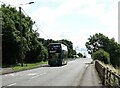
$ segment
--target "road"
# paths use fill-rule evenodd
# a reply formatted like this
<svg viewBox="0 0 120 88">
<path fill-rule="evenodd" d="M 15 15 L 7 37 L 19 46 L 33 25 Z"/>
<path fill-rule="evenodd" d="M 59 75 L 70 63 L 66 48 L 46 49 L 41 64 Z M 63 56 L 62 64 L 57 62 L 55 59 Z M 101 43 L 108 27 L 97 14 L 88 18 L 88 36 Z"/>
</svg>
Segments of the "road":
<svg viewBox="0 0 120 88">
<path fill-rule="evenodd" d="M 5 86 L 87 86 L 85 85 L 90 86 L 99 86 L 99 80 L 97 75 L 96 74 L 95 70 L 94 70 L 92 65 L 88 64 L 93 60 L 86 58 L 81 58 L 79 59 L 73 60 L 68 62 L 68 64 L 63 66 L 56 67 L 52 67 L 46 66 L 48 67 L 42 67 L 30 70 L 18 72 L 4 75 L 2 75 L 2 83 L 3 81 L 2 85 Z"/>
</svg>

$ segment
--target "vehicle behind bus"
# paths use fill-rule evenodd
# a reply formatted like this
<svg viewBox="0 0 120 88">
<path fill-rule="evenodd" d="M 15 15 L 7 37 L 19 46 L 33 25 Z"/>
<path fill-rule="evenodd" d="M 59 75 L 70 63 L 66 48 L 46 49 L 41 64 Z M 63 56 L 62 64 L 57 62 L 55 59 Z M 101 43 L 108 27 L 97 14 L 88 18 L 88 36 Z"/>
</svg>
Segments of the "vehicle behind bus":
<svg viewBox="0 0 120 88">
<path fill-rule="evenodd" d="M 67 64 L 67 61 L 66 61 L 68 54 L 67 46 L 63 45 L 65 44 L 57 43 L 50 43 L 48 46 L 48 64 L 51 66 L 55 66 Z"/>
</svg>

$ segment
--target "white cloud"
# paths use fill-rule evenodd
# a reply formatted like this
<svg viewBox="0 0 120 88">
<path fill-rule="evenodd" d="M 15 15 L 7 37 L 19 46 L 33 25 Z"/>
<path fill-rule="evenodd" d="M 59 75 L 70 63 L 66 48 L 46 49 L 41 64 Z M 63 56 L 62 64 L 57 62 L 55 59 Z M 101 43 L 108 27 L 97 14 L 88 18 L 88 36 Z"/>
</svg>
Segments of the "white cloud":
<svg viewBox="0 0 120 88">
<path fill-rule="evenodd" d="M 39 1 L 43 3 L 61 3 L 66 0 L 40 0 L 42 1 L 38 0 L 34 1 L 37 2 Z"/>
<path fill-rule="evenodd" d="M 59 6 L 59 7 L 54 10 L 49 7 L 45 6 L 47 7 L 40 7 L 38 10 L 34 11 L 32 15 L 31 16 L 36 20 L 39 22 L 40 20 L 41 24 L 42 22 L 47 24 L 48 25 L 52 23 L 50 22 L 54 22 L 55 19 L 61 16 L 66 15 L 70 13 L 75 12 L 73 11 L 77 9 L 80 10 L 77 8 L 82 8 L 82 6 L 89 4 L 90 5 L 91 4 L 92 6 L 92 2 L 96 1 L 95 0 L 89 1 L 91 0 L 65 0 L 65 2 Z M 39 16 L 39 19 L 38 18 Z"/>
<path fill-rule="evenodd" d="M 96 0 L 40 0 L 35 1 L 41 3 L 55 3 L 53 4 L 59 3 L 59 5 L 54 9 L 49 6 L 46 5 L 37 7 L 38 8 L 33 10 L 35 11 L 31 11 L 30 17 L 31 16 L 33 20 L 35 20 L 37 24 L 44 32 L 46 34 L 49 36 L 51 37 L 49 38 L 58 39 L 65 38 L 72 41 L 75 45 L 86 48 L 85 47 L 84 45 L 87 40 L 87 39 L 89 36 L 99 32 L 104 34 L 105 35 L 111 37 L 109 38 L 115 37 L 116 41 L 117 41 L 118 35 L 117 31 L 118 29 L 117 24 L 118 12 L 117 14 L 118 8 L 117 10 L 118 6 L 117 0 L 100 0 L 100 4 L 99 2 L 98 4 Z M 88 28 L 83 28 L 79 30 L 79 28 L 75 27 L 75 30 L 72 30 L 73 27 L 74 29 L 74 25 L 69 25 L 69 27 L 67 27 L 61 26 L 62 23 L 57 20 L 57 18 L 65 16 L 69 16 L 69 14 L 73 14 L 75 16 L 81 16 L 81 14 L 87 16 L 91 17 L 93 20 L 97 20 L 102 25 L 106 27 L 104 28 L 105 27 L 100 28 L 99 25 L 97 29 L 96 27 L 97 26 L 93 27 L 86 29 Z M 18 4 L 23 3 L 23 0 L 19 1 L 18 0 L 12 1 L 8 0 L 4 0 L 5 2 L 13 4 Z M 39 29 L 40 35 L 42 37 L 47 38 Z M 26 5 L 29 6 L 25 8 L 27 11 L 27 8 L 30 8 L 31 5 Z M 66 24 L 68 24 L 64 22 L 64 18 L 63 21 L 63 23 Z M 29 2 L 31 0 L 27 1 Z M 108 5 L 109 3 L 109 7 Z M 77 41 L 77 45 L 76 43 Z"/>
<path fill-rule="evenodd" d="M 53 26 L 50 25 L 54 25 L 57 23 L 53 23 L 58 21 L 55 21 L 58 17 L 69 14 L 69 13 L 76 12 L 78 14 L 83 14 L 93 17 L 95 20 L 95 18 L 99 20 L 102 24 L 108 26 L 108 29 L 102 29 L 98 28 L 94 30 L 94 27 L 93 30 L 94 34 L 95 32 L 99 32 L 99 31 L 111 37 L 111 36 L 117 38 L 116 36 L 117 34 L 117 30 L 113 33 L 112 31 L 116 29 L 114 28 L 117 28 L 117 4 L 116 2 L 110 5 L 109 10 L 107 11 L 105 10 L 106 4 L 107 3 L 96 4 L 96 0 L 67 0 L 57 8 L 54 10 L 48 7 L 43 7 L 34 12 L 33 17 L 33 18 L 43 26 L 43 30 L 44 28 L 46 32 L 47 33 L 53 37 L 56 37 L 62 33 L 63 30 L 64 31 L 68 29 L 60 28 L 62 29 L 58 28 L 58 29 L 62 31 L 56 31 Z M 70 32 L 66 32 L 65 34 L 64 32 L 64 35 L 68 35 L 69 39 L 74 40 L 78 40 L 76 36 L 73 36 L 76 38 L 71 37 Z M 80 34 L 80 36 L 84 35 L 86 32 L 89 36 L 89 33 L 90 35 L 92 30 L 90 29 L 86 29 L 85 33 Z M 83 39 L 82 42 L 86 36 L 82 37 L 84 38 L 80 38 Z M 53 34 L 55 36 L 52 36 Z M 54 34 L 53 32 L 54 30 Z M 89 30 L 91 31 L 88 31 Z M 52 32 L 52 35 L 51 34 Z"/>
<path fill-rule="evenodd" d="M 62 15 L 66 15 L 75 11 L 76 10 L 78 10 L 83 7 L 88 5 L 92 5 L 95 4 L 95 0 L 66 0 L 66 2 L 65 2 L 58 8 L 57 9 L 56 14 L 57 12 L 58 16 Z"/>
<path fill-rule="evenodd" d="M 35 20 L 41 24 L 46 26 L 51 24 L 53 20 L 54 22 L 55 18 L 55 12 L 51 9 L 47 7 L 43 7 L 34 12 L 34 14 L 32 14 L 32 18 L 34 18 L 34 20 Z"/>
<path fill-rule="evenodd" d="M 82 14 L 87 15 L 99 20 L 104 24 L 110 26 L 114 25 L 114 27 L 117 23 L 117 16 L 118 14 L 117 13 L 118 9 L 117 2 L 115 2 L 111 4 L 109 8 L 107 8 L 109 10 L 106 10 L 106 8 L 107 3 L 96 4 L 90 5 L 85 6 L 82 10 L 81 8 L 80 11 L 78 11 L 75 13 L 79 15 Z"/>
</svg>

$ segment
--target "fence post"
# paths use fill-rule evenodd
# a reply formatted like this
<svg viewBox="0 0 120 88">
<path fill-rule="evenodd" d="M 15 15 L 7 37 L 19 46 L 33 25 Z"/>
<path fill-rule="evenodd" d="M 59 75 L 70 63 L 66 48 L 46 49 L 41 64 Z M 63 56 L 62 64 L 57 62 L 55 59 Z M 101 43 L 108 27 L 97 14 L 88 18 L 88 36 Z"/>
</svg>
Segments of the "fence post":
<svg viewBox="0 0 120 88">
<path fill-rule="evenodd" d="M 105 85 L 105 68 L 103 66 L 103 77 L 102 84 Z"/>
<path fill-rule="evenodd" d="M 115 76 L 115 74 L 113 78 L 114 80 L 114 84 L 112 85 L 115 85 L 115 80 L 116 82 Z M 113 73 L 116 74 L 116 72 Z"/>
<path fill-rule="evenodd" d="M 95 60 L 95 67 L 97 71 L 96 64 L 97 62 Z"/>
<path fill-rule="evenodd" d="M 108 82 L 108 68 L 107 66 L 106 75 L 106 80 L 105 78 L 106 82 L 107 87 L 109 83 Z"/>
<path fill-rule="evenodd" d="M 112 73 L 111 69 L 109 73 L 109 77 L 108 82 L 110 86 L 111 84 L 111 71 Z"/>
<path fill-rule="evenodd" d="M 120 87 L 120 77 L 119 79 L 120 75 L 119 73 L 118 82 L 119 80 L 118 84 Z"/>
</svg>

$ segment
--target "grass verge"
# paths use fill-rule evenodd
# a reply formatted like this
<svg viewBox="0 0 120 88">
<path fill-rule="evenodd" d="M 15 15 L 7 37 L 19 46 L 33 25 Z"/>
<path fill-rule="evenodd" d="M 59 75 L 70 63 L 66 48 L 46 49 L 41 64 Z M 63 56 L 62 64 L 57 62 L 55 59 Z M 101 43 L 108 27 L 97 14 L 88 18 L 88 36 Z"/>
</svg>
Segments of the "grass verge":
<svg viewBox="0 0 120 88">
<path fill-rule="evenodd" d="M 23 65 L 23 67 L 22 67 L 19 65 L 13 67 L 11 68 L 15 71 L 18 71 L 30 69 L 37 67 L 38 67 L 44 64 L 48 64 L 47 60 L 46 62 L 41 61 L 43 62 L 32 63 L 28 63 Z"/>
</svg>

